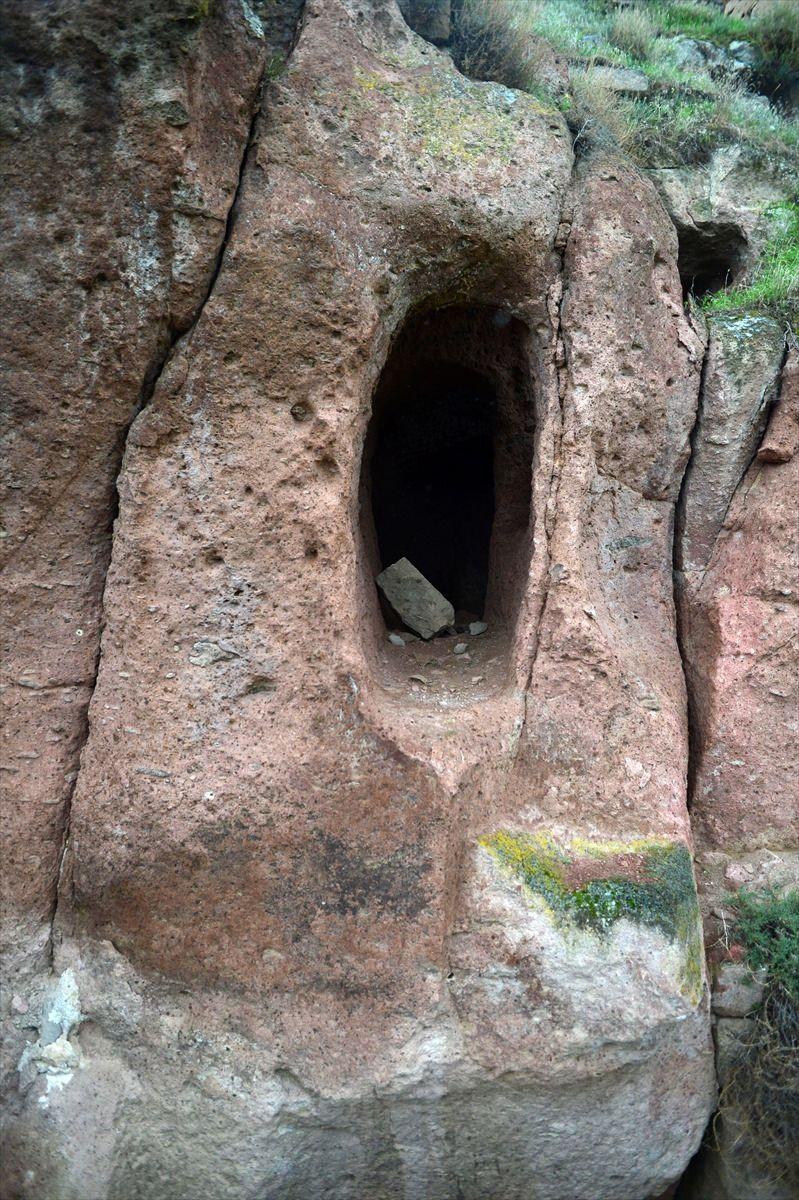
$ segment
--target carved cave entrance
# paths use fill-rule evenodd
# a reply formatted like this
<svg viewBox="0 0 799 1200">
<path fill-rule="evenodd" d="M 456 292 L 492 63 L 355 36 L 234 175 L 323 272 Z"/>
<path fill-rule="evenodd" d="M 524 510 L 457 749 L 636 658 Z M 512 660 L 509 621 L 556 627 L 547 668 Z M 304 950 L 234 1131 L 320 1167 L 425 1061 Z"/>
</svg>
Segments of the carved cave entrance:
<svg viewBox="0 0 799 1200">
<path fill-rule="evenodd" d="M 733 223 L 707 222 L 691 226 L 676 222 L 679 243 L 678 266 L 685 297 L 691 294 L 698 298 L 711 294 L 733 283 L 738 277 L 746 265 L 747 241 L 740 228 Z"/>
<path fill-rule="evenodd" d="M 488 579 L 489 544 L 495 506 L 493 450 L 496 400 L 489 382 L 480 374 L 456 364 L 433 364 L 416 367 L 399 380 L 383 414 L 372 459 L 372 503 L 381 567 L 406 556 L 451 602 L 457 612 L 475 618 L 483 616 Z"/>
<path fill-rule="evenodd" d="M 456 627 L 483 618 L 495 633 L 513 626 L 529 568 L 531 487 L 533 448 L 533 405 L 530 372 L 530 336 L 526 325 L 505 311 L 487 306 L 452 306 L 411 314 L 395 341 L 377 387 L 364 450 L 361 481 L 361 525 L 368 569 L 373 577 L 401 557 L 409 559 L 454 606 Z M 402 624 L 383 598 L 379 598 L 386 627 L 396 629 Z"/>
</svg>

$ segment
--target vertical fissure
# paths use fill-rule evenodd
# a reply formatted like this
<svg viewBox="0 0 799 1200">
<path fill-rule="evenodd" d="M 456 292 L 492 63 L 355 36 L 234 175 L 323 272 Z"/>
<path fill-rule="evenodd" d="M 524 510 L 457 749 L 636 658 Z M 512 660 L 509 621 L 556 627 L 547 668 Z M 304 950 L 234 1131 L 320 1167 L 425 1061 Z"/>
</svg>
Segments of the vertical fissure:
<svg viewBox="0 0 799 1200">
<path fill-rule="evenodd" d="M 113 549 L 114 526 L 119 512 L 119 478 L 123 467 L 128 438 L 133 424 L 152 399 L 162 374 L 179 345 L 191 336 L 212 296 L 221 272 L 238 215 L 244 180 L 251 150 L 256 140 L 257 127 L 268 77 L 270 59 L 266 56 L 254 93 L 254 103 L 240 160 L 236 184 L 226 217 L 224 230 L 205 288 L 189 319 L 178 327 L 165 324 L 159 337 L 159 344 L 144 374 L 139 400 L 129 420 L 120 433 L 115 451 L 113 484 L 110 499 L 107 550 L 103 571 L 103 588 L 100 600 L 100 620 L 92 674 L 87 682 L 90 690 L 83 715 L 74 773 L 64 802 L 59 863 L 49 920 L 48 963 L 52 970 L 55 953 L 55 932 L 61 900 L 67 889 L 65 874 L 68 868 L 72 810 L 83 755 L 91 730 L 90 709 L 98 678 L 105 621 L 105 587 Z M 298 22 L 292 49 L 299 29 Z"/>
<path fill-rule="evenodd" d="M 573 162 L 553 248 L 559 262 L 549 304 L 551 325 L 553 333 L 552 352 L 553 382 L 556 389 L 560 421 L 553 450 L 552 467 L 547 488 L 547 499 L 543 510 L 537 515 L 542 524 L 546 553 L 545 568 L 542 573 L 542 592 L 533 632 L 533 646 L 523 692 L 524 697 L 521 724 L 516 744 L 517 754 L 528 718 L 532 683 L 539 650 L 541 630 L 545 616 L 551 583 L 550 571 L 551 563 L 550 543 L 552 534 L 549 527 L 550 513 L 556 512 L 559 477 L 558 458 L 563 431 L 564 401 L 567 371 L 567 358 L 563 335 L 562 311 L 567 288 L 566 273 L 566 256 L 574 218 L 574 191 L 578 161 L 575 155 Z"/>
<path fill-rule="evenodd" d="M 699 733 L 696 717 L 697 708 L 691 675 L 687 659 L 687 615 L 684 609 L 683 562 L 682 545 L 684 529 L 684 513 L 687 490 L 691 473 L 691 466 L 701 419 L 710 348 L 710 337 L 707 333 L 700 373 L 695 414 L 689 437 L 689 453 L 682 476 L 672 523 L 672 574 L 676 640 L 686 692 L 687 761 L 686 768 L 686 807 L 690 815 L 692 805 L 699 750 Z"/>
</svg>

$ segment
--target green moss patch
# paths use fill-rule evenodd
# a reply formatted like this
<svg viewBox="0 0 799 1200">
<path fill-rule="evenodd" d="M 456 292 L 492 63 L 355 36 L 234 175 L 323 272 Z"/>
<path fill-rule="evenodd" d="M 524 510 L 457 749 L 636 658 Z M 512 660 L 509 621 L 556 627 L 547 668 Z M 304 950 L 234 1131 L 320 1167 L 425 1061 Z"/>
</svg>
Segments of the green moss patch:
<svg viewBox="0 0 799 1200">
<path fill-rule="evenodd" d="M 378 92 L 396 106 L 410 138 L 416 138 L 419 153 L 448 169 L 484 163 L 508 162 L 513 156 L 520 131 L 520 122 L 513 112 L 516 96 L 498 89 L 476 91 L 467 87 L 457 78 L 445 72 L 431 72 L 417 78 L 412 88 L 403 81 L 393 81 L 357 69 L 354 78 L 353 101 L 357 107 L 371 106 L 373 93 Z M 556 111 L 553 106 L 544 106 L 533 98 L 527 102 L 543 114 L 552 115 Z"/>
<path fill-rule="evenodd" d="M 756 893 L 741 891 L 733 898 L 732 905 L 736 911 L 735 933 L 745 948 L 748 964 L 755 970 L 765 969 L 770 986 L 780 986 L 799 1006 L 799 889 L 793 889 L 781 895 L 772 892 Z"/>
<path fill-rule="evenodd" d="M 527 834 L 501 830 L 478 840 L 505 872 L 521 882 L 528 893 L 544 902 L 558 924 L 572 925 L 603 937 L 618 920 L 625 919 L 657 930 L 683 947 L 684 957 L 681 981 L 683 992 L 696 1001 L 702 993 L 702 951 L 697 900 L 690 853 L 684 844 L 658 839 L 644 839 L 625 842 L 598 842 L 576 839 L 563 845 L 548 834 Z"/>
</svg>

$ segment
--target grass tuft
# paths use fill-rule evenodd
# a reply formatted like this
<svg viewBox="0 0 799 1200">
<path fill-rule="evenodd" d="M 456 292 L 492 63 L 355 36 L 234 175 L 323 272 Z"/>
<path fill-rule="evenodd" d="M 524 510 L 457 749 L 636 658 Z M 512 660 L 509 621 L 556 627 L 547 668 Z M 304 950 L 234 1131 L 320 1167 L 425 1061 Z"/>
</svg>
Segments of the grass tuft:
<svg viewBox="0 0 799 1200">
<path fill-rule="evenodd" d="M 749 38 L 754 41 L 765 58 L 779 64 L 788 72 L 799 71 L 799 6 L 792 3 L 781 3 L 768 9 L 751 24 Z"/>
<path fill-rule="evenodd" d="M 690 91 L 678 86 L 659 89 L 653 95 L 634 101 L 630 116 L 633 133 L 633 154 L 645 166 L 677 166 L 708 161 L 714 150 L 724 145 L 738 143 L 778 157 L 795 157 L 799 142 L 799 124 L 780 115 L 763 100 L 747 92 L 743 85 L 734 81 L 712 82 L 707 91 Z"/>
<path fill-rule="evenodd" d="M 546 48 L 517 19 L 517 14 L 507 0 L 464 0 L 457 13 L 452 42 L 453 59 L 464 74 L 473 79 L 499 82 L 509 87 L 537 94 L 543 88 L 541 51 Z"/>
<path fill-rule="evenodd" d="M 579 153 L 582 143 L 601 144 L 609 139 L 616 145 L 625 150 L 631 150 L 635 142 L 632 114 L 634 110 L 631 101 L 601 84 L 591 66 L 571 69 L 570 76 L 570 89 L 565 103 L 561 103 L 574 137 L 575 150 Z"/>
<path fill-rule="evenodd" d="M 799 324 L 799 203 L 784 202 L 773 206 L 766 212 L 772 230 L 751 281 L 739 286 L 734 285 L 702 298 L 702 308 L 713 313 L 729 313 L 751 311 L 765 311 L 795 327 Z M 749 915 L 746 919 L 751 922 L 754 918 Z"/>
<path fill-rule="evenodd" d="M 733 1139 L 733 1149 L 738 1159 L 773 1183 L 794 1192 L 799 1190 L 799 1076 L 799 889 L 783 895 L 738 893 L 732 904 L 737 911 L 736 935 L 745 947 L 748 964 L 754 969 L 766 969 L 766 984 L 763 1003 L 751 1022 L 737 1059 L 720 1096 L 719 1116 Z"/>
<path fill-rule="evenodd" d="M 611 43 L 640 63 L 648 60 L 651 55 L 656 34 L 656 28 L 643 8 L 633 7 L 618 10 L 613 19 L 609 32 L 609 39 Z"/>
<path fill-rule="evenodd" d="M 778 986 L 799 1005 L 799 888 L 781 895 L 770 892 L 760 894 L 741 891 L 735 896 L 734 903 L 736 914 L 735 933 L 745 949 L 748 963 L 753 970 L 765 970 L 771 987 Z M 796 219 L 799 223 L 799 206 L 796 206 Z"/>
</svg>

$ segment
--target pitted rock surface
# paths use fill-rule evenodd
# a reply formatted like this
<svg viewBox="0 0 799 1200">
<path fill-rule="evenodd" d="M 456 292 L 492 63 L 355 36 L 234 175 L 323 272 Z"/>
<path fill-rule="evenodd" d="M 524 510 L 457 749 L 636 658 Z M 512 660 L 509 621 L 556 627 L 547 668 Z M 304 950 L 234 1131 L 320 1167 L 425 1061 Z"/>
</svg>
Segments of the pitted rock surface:
<svg viewBox="0 0 799 1200">
<path fill-rule="evenodd" d="M 778 335 L 758 341 L 758 384 L 747 436 L 725 458 L 725 495 L 703 488 L 699 460 L 682 489 L 682 530 L 703 513 L 702 580 L 685 563 L 680 581 L 680 653 L 672 578 L 673 532 L 685 465 L 709 425 L 695 424 L 704 356 L 729 375 L 730 355 L 685 314 L 675 231 L 653 184 L 621 156 L 597 149 L 576 162 L 563 118 L 530 96 L 463 78 L 445 55 L 412 33 L 393 0 L 309 0 L 285 70 L 272 70 L 259 6 L 222 4 L 210 22 L 185 27 L 186 54 L 126 66 L 95 37 L 120 82 L 94 116 L 73 60 L 37 10 L 31 25 L 63 69 L 43 131 L 58 180 L 76 180 L 58 210 L 36 192 L 37 236 L 64 247 L 52 278 L 39 276 L 22 239 L 15 304 L 19 427 L 9 611 L 23 630 L 7 693 L 20 723 L 9 761 L 15 773 L 17 883 L 9 928 L 23 930 L 9 1064 L 8 1200 L 231 1197 L 382 1196 L 637 1200 L 667 1191 L 695 1152 L 716 1099 L 688 808 L 689 704 L 704 738 L 690 781 L 701 853 L 756 855 L 765 837 L 796 836 L 788 795 L 790 761 L 772 731 L 786 708 L 792 589 L 788 484 L 794 467 L 789 366 L 780 377 Z M 374 583 L 379 570 L 369 493 L 372 409 L 399 356 L 421 371 L 437 363 L 482 375 L 497 399 L 495 507 L 485 631 L 456 656 L 451 643 L 389 642 Z M 74 984 L 76 1020 L 54 1038 L 43 1031 L 54 978 Z M 33 339 L 33 314 L 50 293 L 52 317 Z M 24 177 L 32 154 L 24 142 L 11 170 Z M 97 121 L 87 144 L 61 135 Z"/>
</svg>

